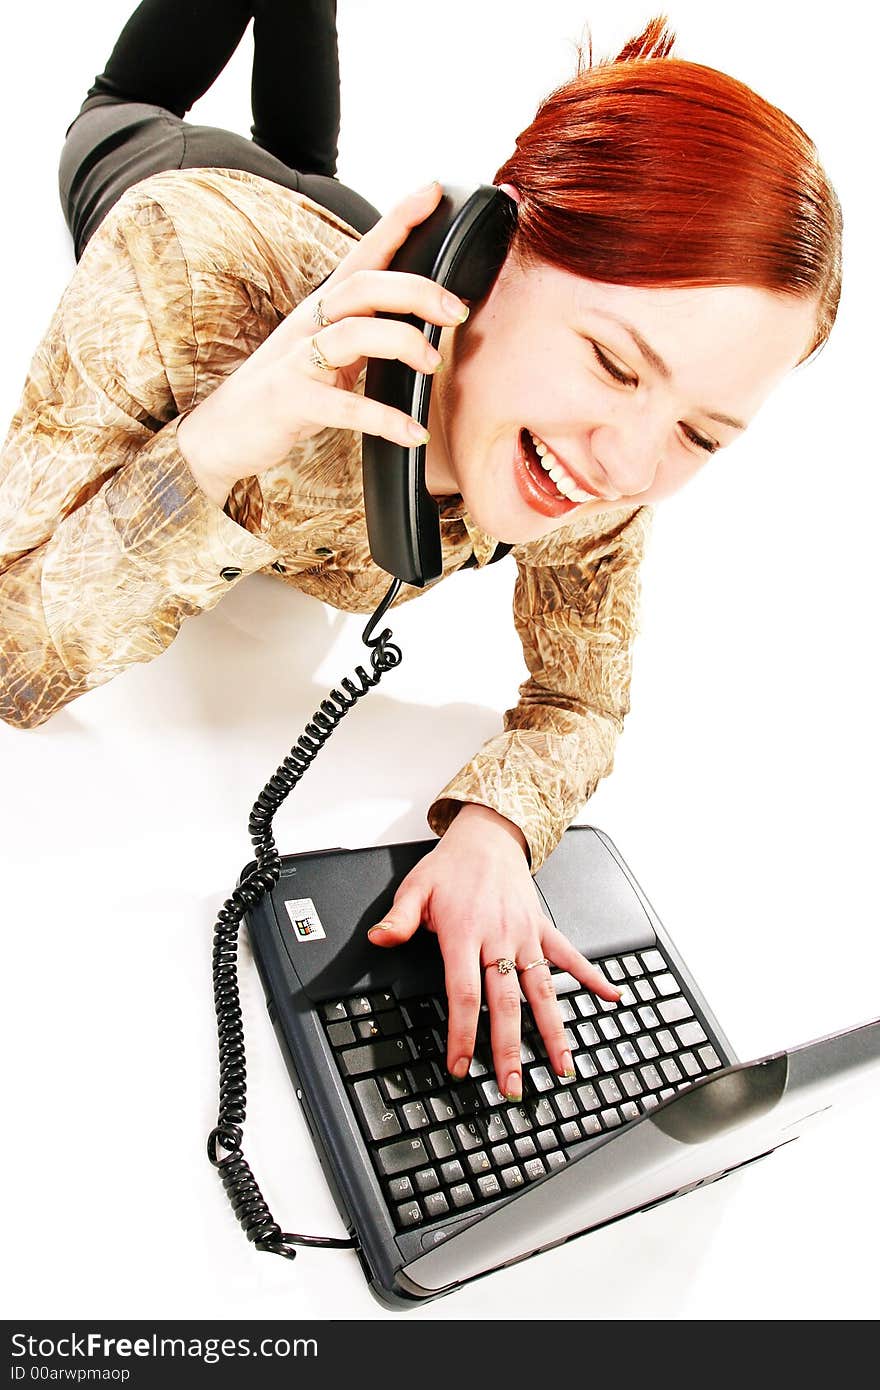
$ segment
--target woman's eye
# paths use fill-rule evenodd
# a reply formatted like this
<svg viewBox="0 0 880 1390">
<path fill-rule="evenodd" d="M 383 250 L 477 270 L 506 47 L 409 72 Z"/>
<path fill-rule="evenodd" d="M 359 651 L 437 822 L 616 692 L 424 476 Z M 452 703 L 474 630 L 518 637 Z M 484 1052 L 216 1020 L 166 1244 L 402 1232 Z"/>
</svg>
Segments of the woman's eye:
<svg viewBox="0 0 880 1390">
<path fill-rule="evenodd" d="M 632 386 L 638 385 L 638 379 L 628 376 L 617 369 L 605 356 L 594 341 L 590 340 L 591 345 L 598 360 L 607 373 L 614 379 L 622 384 Z"/>
<path fill-rule="evenodd" d="M 713 441 L 707 440 L 697 434 L 688 427 L 683 425 L 682 428 L 685 434 L 692 442 L 705 451 L 711 454 L 715 453 L 720 448 L 719 444 Z"/>
</svg>

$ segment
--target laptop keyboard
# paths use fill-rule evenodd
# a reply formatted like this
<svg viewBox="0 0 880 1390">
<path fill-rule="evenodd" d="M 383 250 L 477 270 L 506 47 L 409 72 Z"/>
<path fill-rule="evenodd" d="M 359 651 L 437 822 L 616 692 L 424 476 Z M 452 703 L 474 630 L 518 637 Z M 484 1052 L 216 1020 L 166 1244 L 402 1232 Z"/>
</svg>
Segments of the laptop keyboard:
<svg viewBox="0 0 880 1390">
<path fill-rule="evenodd" d="M 411 1229 L 473 1209 L 518 1190 L 567 1162 L 571 1148 L 634 1120 L 698 1078 L 723 1065 L 662 952 L 656 948 L 594 961 L 624 994 L 617 1005 L 599 999 L 569 974 L 552 970 L 576 1077 L 570 1081 L 556 1076 L 528 1005 L 522 1004 L 522 1102 L 506 1102 L 493 1074 L 487 1006 L 481 1009 L 474 1054 L 468 1075 L 461 1082 L 446 1072 L 446 994 L 399 999 L 389 992 L 372 992 L 321 1005 L 326 1031 L 397 1229 Z"/>
</svg>

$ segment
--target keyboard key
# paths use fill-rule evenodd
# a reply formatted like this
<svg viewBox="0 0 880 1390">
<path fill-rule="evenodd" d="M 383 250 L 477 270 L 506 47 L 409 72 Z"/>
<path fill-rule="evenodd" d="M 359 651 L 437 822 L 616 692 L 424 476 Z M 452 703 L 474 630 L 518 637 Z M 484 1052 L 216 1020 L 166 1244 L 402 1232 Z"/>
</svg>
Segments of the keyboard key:
<svg viewBox="0 0 880 1390">
<path fill-rule="evenodd" d="M 666 963 L 661 953 L 657 950 L 649 950 L 640 953 L 642 962 L 645 969 L 651 972 L 661 971 L 666 969 Z"/>
<path fill-rule="evenodd" d="M 437 1161 L 450 1158 L 456 1151 L 451 1135 L 447 1129 L 437 1129 L 430 1132 L 427 1137 L 428 1145 Z"/>
<path fill-rule="evenodd" d="M 350 1078 L 357 1077 L 391 1067 L 397 1062 L 411 1060 L 406 1038 L 381 1040 L 347 1049 L 337 1054 L 338 1062 L 343 1075 Z"/>
<path fill-rule="evenodd" d="M 455 1126 L 455 1133 L 458 1138 L 458 1146 L 460 1151 L 465 1152 L 481 1147 L 483 1141 L 475 1121 L 461 1122 Z"/>
<path fill-rule="evenodd" d="M 379 1029 L 376 1020 L 372 1018 L 356 1018 L 350 1026 L 353 1027 L 356 1041 L 370 1040 L 371 1038 L 379 1036 Z"/>
<path fill-rule="evenodd" d="M 538 1092 L 544 1092 L 553 1089 L 554 1085 L 554 1081 L 546 1067 L 532 1067 L 528 1073 L 532 1083 Z"/>
<path fill-rule="evenodd" d="M 417 998 L 404 1000 L 400 1006 L 405 1018 L 407 1027 L 411 1029 L 428 1028 L 437 1024 L 438 1014 L 434 1001 L 430 998 Z"/>
<path fill-rule="evenodd" d="M 351 1024 L 347 1022 L 336 1022 L 328 1025 L 327 1030 L 328 1039 L 335 1049 L 356 1041 L 354 1031 Z"/>
<path fill-rule="evenodd" d="M 453 1105 L 451 1095 L 446 1092 L 441 1092 L 427 1099 L 428 1107 L 435 1120 L 446 1121 L 455 1119 L 459 1113 Z"/>
<path fill-rule="evenodd" d="M 478 1078 L 487 1075 L 489 1069 L 478 1056 L 474 1055 L 471 1060 L 467 1074 L 469 1078 Z"/>
<path fill-rule="evenodd" d="M 533 1181 L 546 1174 L 547 1170 L 544 1163 L 540 1157 L 535 1157 L 524 1162 L 522 1166 L 527 1179 Z"/>
<path fill-rule="evenodd" d="M 586 1022 L 577 1025 L 577 1031 L 582 1041 L 584 1046 L 589 1047 L 600 1044 L 600 1037 L 596 1027 L 592 1022 Z M 607 1022 L 604 1018 L 601 1022 Z"/>
<path fill-rule="evenodd" d="M 643 1087 L 639 1078 L 634 1071 L 628 1071 L 621 1074 L 619 1080 L 621 1085 L 627 1096 L 632 1097 L 641 1095 L 643 1091 Z"/>
<path fill-rule="evenodd" d="M 618 1060 L 613 1050 L 608 1047 L 603 1047 L 598 1049 L 595 1055 L 596 1062 L 600 1070 L 604 1072 L 612 1071 L 617 1069 L 619 1064 Z"/>
<path fill-rule="evenodd" d="M 496 1145 L 491 1152 L 493 1163 L 498 1167 L 512 1163 L 514 1159 L 514 1155 L 510 1145 L 505 1143 L 505 1144 Z"/>
<path fill-rule="evenodd" d="M 423 1029 L 410 1033 L 410 1039 L 415 1055 L 419 1060 L 443 1055 L 443 1046 L 437 1033 L 430 1029 Z"/>
<path fill-rule="evenodd" d="M 714 1048 L 710 1045 L 698 1049 L 698 1054 L 705 1067 L 710 1070 L 720 1067 L 722 1064 Z"/>
<path fill-rule="evenodd" d="M 622 1122 L 622 1118 L 619 1111 L 614 1106 L 602 1111 L 600 1118 L 603 1126 L 607 1129 L 614 1128 L 620 1126 Z"/>
<path fill-rule="evenodd" d="M 442 1084 L 442 1079 L 436 1066 L 430 1063 L 418 1063 L 406 1069 L 406 1075 L 413 1094 L 417 1094 L 426 1091 L 435 1091 L 438 1084 Z"/>
<path fill-rule="evenodd" d="M 408 1175 L 390 1179 L 388 1186 L 388 1190 L 391 1200 L 395 1202 L 404 1202 L 406 1199 L 414 1197 L 414 1190 L 411 1179 Z"/>
<path fill-rule="evenodd" d="M 523 1039 L 520 1046 L 520 1058 L 523 1065 L 533 1062 L 537 1059 L 530 1045 Z"/>
<path fill-rule="evenodd" d="M 599 1027 L 605 1040 L 610 1041 L 620 1037 L 620 1031 L 616 1019 L 612 1017 L 604 1017 L 599 1019 Z"/>
<path fill-rule="evenodd" d="M 346 1019 L 348 1015 L 346 1005 L 344 1001 L 337 1001 L 339 1002 L 326 1003 L 322 1005 L 322 1013 L 323 1017 L 326 1022 L 333 1022 Z"/>
<path fill-rule="evenodd" d="M 647 1060 L 649 1060 L 659 1055 L 659 1050 L 653 1038 L 648 1035 L 636 1039 L 636 1044 L 643 1057 Z"/>
<path fill-rule="evenodd" d="M 386 1098 L 390 1101 L 402 1100 L 411 1095 L 411 1091 L 408 1079 L 403 1071 L 398 1070 L 386 1073 L 378 1078 L 380 1086 Z"/>
<path fill-rule="evenodd" d="M 400 1141 L 382 1146 L 375 1151 L 376 1159 L 380 1172 L 386 1176 L 391 1176 L 403 1171 L 416 1169 L 425 1166 L 429 1163 L 429 1157 L 421 1138 L 408 1138 Z"/>
<path fill-rule="evenodd" d="M 690 1017 L 693 1011 L 688 1001 L 683 996 L 672 999 L 663 999 L 658 1004 L 658 1011 L 665 1023 L 674 1023 L 684 1018 Z"/>
<path fill-rule="evenodd" d="M 617 1103 L 623 1099 L 619 1086 L 614 1078 L 607 1078 L 599 1081 L 599 1088 L 606 1103 L 611 1104 Z"/>
<path fill-rule="evenodd" d="M 632 977 L 641 975 L 644 973 L 642 964 L 636 955 L 632 954 L 622 957 L 622 964 L 628 976 Z"/>
<path fill-rule="evenodd" d="M 477 1124 L 485 1142 L 490 1145 L 505 1140 L 508 1134 L 507 1127 L 501 1114 L 496 1111 L 488 1115 L 482 1115 L 477 1118 Z"/>
<path fill-rule="evenodd" d="M 416 1172 L 414 1176 L 415 1184 L 420 1193 L 430 1192 L 439 1187 L 439 1179 L 435 1168 L 426 1168 Z"/>
<path fill-rule="evenodd" d="M 454 1087 L 451 1093 L 452 1101 L 456 1108 L 459 1115 L 470 1117 L 484 1110 L 484 1102 L 482 1094 L 476 1084 L 467 1080 Z"/>
<path fill-rule="evenodd" d="M 637 1104 L 632 1101 L 627 1101 L 620 1106 L 621 1114 L 625 1121 L 630 1121 L 639 1117 L 640 1112 Z"/>
<path fill-rule="evenodd" d="M 347 1000 L 349 1013 L 353 1017 L 369 1015 L 372 1013 L 372 1005 L 369 999 L 365 996 L 354 998 Z"/>
<path fill-rule="evenodd" d="M 604 962 L 603 971 L 607 978 L 616 983 L 624 979 L 625 973 L 624 969 L 616 958 L 609 958 Z"/>
<path fill-rule="evenodd" d="M 618 1053 L 622 1062 L 626 1065 L 634 1065 L 640 1062 L 641 1059 L 636 1049 L 632 1043 L 628 1041 L 622 1041 L 618 1046 Z"/>
<path fill-rule="evenodd" d="M 706 1034 L 699 1022 L 695 1021 L 678 1026 L 675 1030 L 682 1046 L 691 1047 L 695 1045 L 706 1041 Z"/>
<path fill-rule="evenodd" d="M 682 1073 L 676 1062 L 673 1058 L 663 1058 L 660 1062 L 660 1068 L 668 1082 L 676 1082 L 682 1080 Z"/>
<path fill-rule="evenodd" d="M 693 1077 L 700 1073 L 702 1069 L 695 1056 L 690 1052 L 685 1052 L 678 1057 L 678 1061 L 688 1076 Z"/>
<path fill-rule="evenodd" d="M 578 1105 L 575 1096 L 568 1091 L 560 1091 L 552 1097 L 552 1102 L 561 1119 L 570 1119 L 575 1117 L 578 1112 Z"/>
<path fill-rule="evenodd" d="M 377 992 L 371 992 L 367 997 L 370 1003 L 372 1013 L 378 1013 L 396 1007 L 397 1002 L 394 997 L 390 992 L 381 991 Z"/>
<path fill-rule="evenodd" d="M 444 1181 L 450 1185 L 464 1181 L 465 1176 L 463 1166 L 459 1160 L 455 1159 L 442 1164 L 441 1169 L 441 1174 Z"/>
<path fill-rule="evenodd" d="M 581 1017 L 587 1018 L 595 1016 L 597 1012 L 597 1007 L 595 1001 L 591 995 L 587 993 L 583 993 L 576 996 L 574 1000 L 575 1005 Z"/>
<path fill-rule="evenodd" d="M 463 1182 L 451 1188 L 449 1194 L 455 1208 L 462 1208 L 471 1204 L 474 1202 L 474 1193 L 469 1183 Z"/>
<path fill-rule="evenodd" d="M 618 986 L 620 993 L 620 998 L 618 1003 L 625 1006 L 630 1006 L 636 1003 L 636 996 L 631 986 L 625 983 L 625 984 Z"/>
<path fill-rule="evenodd" d="M 544 1155 L 544 1160 L 550 1170 L 562 1167 L 567 1163 L 568 1159 L 566 1154 L 560 1148 Z"/>
<path fill-rule="evenodd" d="M 390 1139 L 402 1132 L 402 1127 L 393 1109 L 390 1108 L 382 1096 L 375 1080 L 367 1079 L 356 1082 L 353 1088 L 358 1107 L 368 1132 L 373 1140 Z"/>
<path fill-rule="evenodd" d="M 583 1117 L 580 1123 L 584 1132 L 584 1136 L 588 1138 L 593 1136 L 602 1132 L 602 1127 L 599 1118 L 594 1114 Z"/>
<path fill-rule="evenodd" d="M 574 1059 L 576 1068 L 581 1077 L 588 1079 L 598 1074 L 598 1068 L 595 1062 L 589 1053 L 584 1052 L 580 1052 L 575 1055 Z"/>
<path fill-rule="evenodd" d="M 542 1097 L 538 1102 L 534 1104 L 532 1112 L 535 1123 L 538 1127 L 542 1127 L 552 1124 L 555 1119 L 554 1112 L 548 1099 Z"/>
<path fill-rule="evenodd" d="M 668 1053 L 676 1051 L 678 1045 L 672 1033 L 667 1029 L 662 1029 L 656 1035 L 656 1041 L 659 1048 L 663 1051 Z"/>
<path fill-rule="evenodd" d="M 448 1213 L 449 1209 L 449 1204 L 445 1194 L 439 1191 L 427 1195 L 423 1200 L 423 1206 L 428 1219 L 436 1219 Z"/>
<path fill-rule="evenodd" d="M 659 1103 L 657 1096 L 652 1094 L 647 1094 L 640 1099 L 638 1103 L 643 1113 L 645 1113 L 656 1108 Z"/>
<path fill-rule="evenodd" d="M 589 1084 L 577 1086 L 576 1093 L 584 1111 L 591 1111 L 599 1109 L 601 1102 L 595 1088 Z"/>
<path fill-rule="evenodd" d="M 528 1132 L 533 1128 L 533 1122 L 524 1106 L 515 1106 L 509 1108 L 505 1113 L 508 1126 L 512 1133 L 521 1134 Z"/>
<path fill-rule="evenodd" d="M 625 1034 L 632 1035 L 640 1031 L 640 1025 L 634 1013 L 630 1011 L 626 1011 L 615 1016 L 619 1025 Z"/>
<path fill-rule="evenodd" d="M 376 1015 L 373 1020 L 379 1033 L 383 1036 L 395 1036 L 405 1031 L 404 1018 L 398 1009 L 390 1009 Z"/>
<path fill-rule="evenodd" d="M 653 981 L 654 986 L 660 995 L 665 996 L 677 995 L 680 991 L 680 987 L 674 976 L 670 973 L 665 973 L 654 976 Z"/>
<path fill-rule="evenodd" d="M 471 1174 L 477 1176 L 490 1170 L 492 1166 L 489 1156 L 484 1150 L 478 1150 L 467 1155 L 467 1166 Z"/>
<path fill-rule="evenodd" d="M 644 1027 L 650 1029 L 654 1029 L 660 1027 L 660 1020 L 653 1007 L 646 1005 L 639 1008 L 638 1013 Z"/>
<path fill-rule="evenodd" d="M 487 1105 L 492 1107 L 505 1104 L 505 1099 L 495 1079 L 490 1079 L 480 1083 L 479 1089 L 482 1093 L 483 1098 Z"/>
<path fill-rule="evenodd" d="M 559 1141 L 554 1130 L 548 1128 L 540 1131 L 536 1136 L 538 1147 L 545 1151 L 548 1151 L 559 1147 Z"/>
<path fill-rule="evenodd" d="M 656 1090 L 663 1086 L 663 1080 L 654 1064 L 650 1064 L 640 1069 L 640 1074 L 646 1087 L 650 1090 Z"/>
<path fill-rule="evenodd" d="M 669 1086 L 660 1091 L 659 1096 L 660 1100 L 664 1100 L 667 1099 L 675 1094 L 675 1087 Z"/>
<path fill-rule="evenodd" d="M 656 998 L 656 993 L 649 979 L 643 978 L 635 980 L 634 985 L 635 992 L 639 998 L 646 1002 L 650 1001 Z"/>
<path fill-rule="evenodd" d="M 517 1139 L 514 1144 L 517 1157 L 521 1159 L 529 1158 L 535 1156 L 537 1152 L 537 1148 L 534 1139 L 528 1134 Z"/>
<path fill-rule="evenodd" d="M 577 1015 L 569 997 L 563 997 L 556 1001 L 563 1023 L 567 1023 L 576 1020 Z"/>
<path fill-rule="evenodd" d="M 411 1202 L 397 1207 L 396 1216 L 398 1225 L 403 1228 L 407 1228 L 417 1224 L 423 1219 L 421 1209 L 418 1202 Z"/>
<path fill-rule="evenodd" d="M 606 1000 L 601 998 L 597 998 L 597 1006 L 600 1011 L 605 1012 L 609 1012 L 618 1008 L 618 1001 Z"/>
<path fill-rule="evenodd" d="M 403 1115 L 408 1128 L 417 1129 L 425 1127 L 431 1123 L 427 1112 L 423 1104 L 417 1101 L 413 1101 L 404 1104 L 402 1108 Z"/>
<path fill-rule="evenodd" d="M 560 1134 L 564 1143 L 571 1144 L 578 1142 L 580 1140 L 582 1132 L 578 1122 L 571 1120 L 561 1125 L 560 1130 Z"/>
<path fill-rule="evenodd" d="M 568 972 L 561 972 L 552 974 L 553 985 L 557 996 L 565 995 L 583 990 L 583 984 Z"/>
<path fill-rule="evenodd" d="M 508 1190 L 513 1190 L 523 1185 L 525 1181 L 521 1170 L 518 1166 L 514 1165 L 502 1170 L 500 1176 L 503 1186 Z"/>
<path fill-rule="evenodd" d="M 477 1185 L 481 1195 L 484 1199 L 494 1197 L 500 1195 L 502 1190 L 498 1177 L 493 1172 L 478 1178 Z"/>
</svg>

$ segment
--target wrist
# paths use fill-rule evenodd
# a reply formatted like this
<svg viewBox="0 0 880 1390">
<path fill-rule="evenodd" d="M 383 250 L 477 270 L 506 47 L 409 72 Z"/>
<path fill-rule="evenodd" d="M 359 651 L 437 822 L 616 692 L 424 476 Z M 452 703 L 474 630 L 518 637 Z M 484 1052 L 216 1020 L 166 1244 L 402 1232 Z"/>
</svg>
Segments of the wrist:
<svg viewBox="0 0 880 1390">
<path fill-rule="evenodd" d="M 504 838 L 517 846 L 528 862 L 530 858 L 528 844 L 522 830 L 513 822 L 492 808 L 481 804 L 468 802 L 463 804 L 445 832 L 446 837 L 457 828 L 459 834 L 471 833 L 484 834 L 493 834 Z"/>
<path fill-rule="evenodd" d="M 233 483 L 221 476 L 212 462 L 214 454 L 209 430 L 205 430 L 198 407 L 180 422 L 177 432 L 178 447 L 188 469 L 201 491 L 220 508 L 224 507 L 232 487 Z"/>
</svg>

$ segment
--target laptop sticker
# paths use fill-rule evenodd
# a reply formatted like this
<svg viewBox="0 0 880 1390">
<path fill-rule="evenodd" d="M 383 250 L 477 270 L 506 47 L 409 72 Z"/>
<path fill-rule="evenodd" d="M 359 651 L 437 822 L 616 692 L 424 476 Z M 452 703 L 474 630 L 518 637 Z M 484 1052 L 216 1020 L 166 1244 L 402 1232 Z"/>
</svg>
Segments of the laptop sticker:
<svg viewBox="0 0 880 1390">
<path fill-rule="evenodd" d="M 297 941 L 304 942 L 322 939 L 326 939 L 326 934 L 312 899 L 307 897 L 291 900 L 286 900 L 285 904 L 293 927 L 294 935 Z"/>
</svg>

